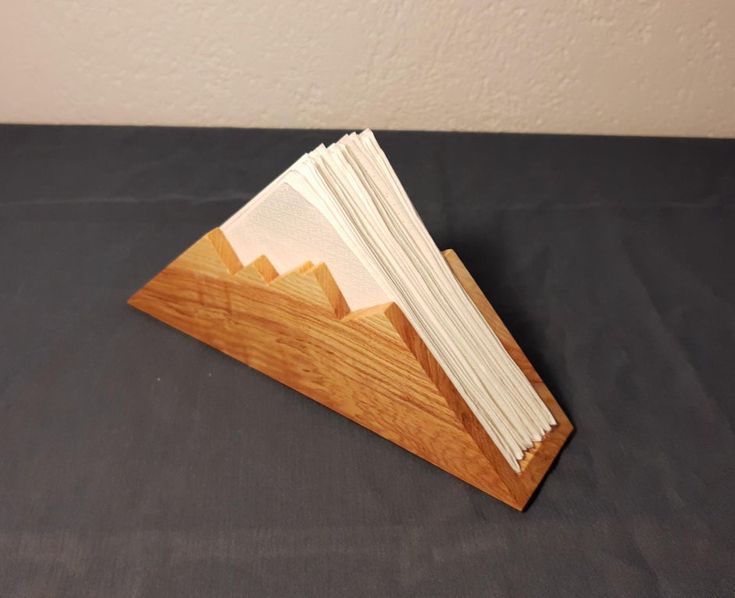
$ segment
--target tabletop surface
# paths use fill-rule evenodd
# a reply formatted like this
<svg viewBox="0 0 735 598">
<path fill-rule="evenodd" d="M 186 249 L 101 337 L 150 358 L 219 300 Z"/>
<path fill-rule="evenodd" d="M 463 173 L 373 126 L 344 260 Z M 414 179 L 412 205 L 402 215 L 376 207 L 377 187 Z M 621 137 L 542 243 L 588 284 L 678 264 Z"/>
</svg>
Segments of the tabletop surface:
<svg viewBox="0 0 735 598">
<path fill-rule="evenodd" d="M 521 514 L 248 367 L 128 307 L 125 299 L 202 234 L 220 223 L 303 153 L 341 132 L 169 128 L 0 126 L 0 137 L 0 593 L 4 596 L 186 597 L 191 596 L 730 596 L 735 594 L 735 398 L 732 391 L 735 350 L 735 141 L 399 132 L 376 133 L 439 248 L 454 247 L 577 428 L 528 511 Z"/>
</svg>

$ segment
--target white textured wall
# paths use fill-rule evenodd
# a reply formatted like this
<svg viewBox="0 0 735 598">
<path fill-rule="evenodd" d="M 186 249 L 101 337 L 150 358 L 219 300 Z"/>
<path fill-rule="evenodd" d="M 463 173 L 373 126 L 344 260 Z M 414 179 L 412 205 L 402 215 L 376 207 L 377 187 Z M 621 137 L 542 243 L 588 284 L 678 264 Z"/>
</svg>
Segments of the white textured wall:
<svg viewBox="0 0 735 598">
<path fill-rule="evenodd" d="M 472 1 L 429 0 L 408 2 L 330 1 L 105 0 L 3 0 L 0 4 L 0 122 L 177 124 L 279 127 L 355 127 L 726 136 L 735 136 L 735 0 L 649 1 L 620 0 Z"/>
</svg>

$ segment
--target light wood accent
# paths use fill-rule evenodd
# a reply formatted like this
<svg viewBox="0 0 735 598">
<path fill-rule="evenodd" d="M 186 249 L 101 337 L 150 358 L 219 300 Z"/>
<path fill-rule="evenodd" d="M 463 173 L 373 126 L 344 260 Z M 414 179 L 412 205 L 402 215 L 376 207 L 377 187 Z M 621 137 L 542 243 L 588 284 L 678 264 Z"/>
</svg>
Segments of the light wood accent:
<svg viewBox="0 0 735 598">
<path fill-rule="evenodd" d="M 573 427 L 455 253 L 450 250 L 443 255 L 461 284 L 552 412 L 558 424 L 524 456 L 520 475 L 512 470 L 399 308 L 392 303 L 351 312 L 326 265 L 309 263 L 279 276 L 265 256 L 244 267 L 219 229 L 213 229 L 129 299 L 129 304 L 257 369 L 517 509 L 522 511 L 571 433 Z"/>
</svg>

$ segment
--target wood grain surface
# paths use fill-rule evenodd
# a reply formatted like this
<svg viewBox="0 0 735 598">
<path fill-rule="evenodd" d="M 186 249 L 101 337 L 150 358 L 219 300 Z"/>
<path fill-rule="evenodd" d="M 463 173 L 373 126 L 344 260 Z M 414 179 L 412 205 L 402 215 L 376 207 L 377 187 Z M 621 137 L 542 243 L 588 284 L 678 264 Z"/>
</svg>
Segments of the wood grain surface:
<svg viewBox="0 0 735 598">
<path fill-rule="evenodd" d="M 453 250 L 443 254 L 456 277 L 552 412 L 558 424 L 524 456 L 520 475 L 512 470 L 399 308 L 391 303 L 351 312 L 326 265 L 307 263 L 280 276 L 265 256 L 244 267 L 219 229 L 214 229 L 193 245 L 128 300 L 129 304 L 262 372 L 352 420 L 520 511 L 525 507 L 571 433 L 572 425 Z"/>
</svg>

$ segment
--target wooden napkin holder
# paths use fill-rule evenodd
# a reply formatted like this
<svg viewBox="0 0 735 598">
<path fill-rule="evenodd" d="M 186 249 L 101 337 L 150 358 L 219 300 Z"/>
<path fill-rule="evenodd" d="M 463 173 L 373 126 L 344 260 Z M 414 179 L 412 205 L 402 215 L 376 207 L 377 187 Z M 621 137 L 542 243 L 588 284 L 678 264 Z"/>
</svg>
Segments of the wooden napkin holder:
<svg viewBox="0 0 735 598">
<path fill-rule="evenodd" d="M 453 250 L 442 253 L 453 273 L 550 410 L 558 424 L 528 451 L 521 463 L 521 474 L 513 471 L 401 311 L 393 302 L 351 312 L 326 265 L 308 263 L 280 276 L 265 256 L 244 267 L 219 228 L 213 230 L 194 244 L 129 299 L 132 306 L 254 368 L 348 418 L 518 510 L 523 510 L 574 428 Z"/>
</svg>

